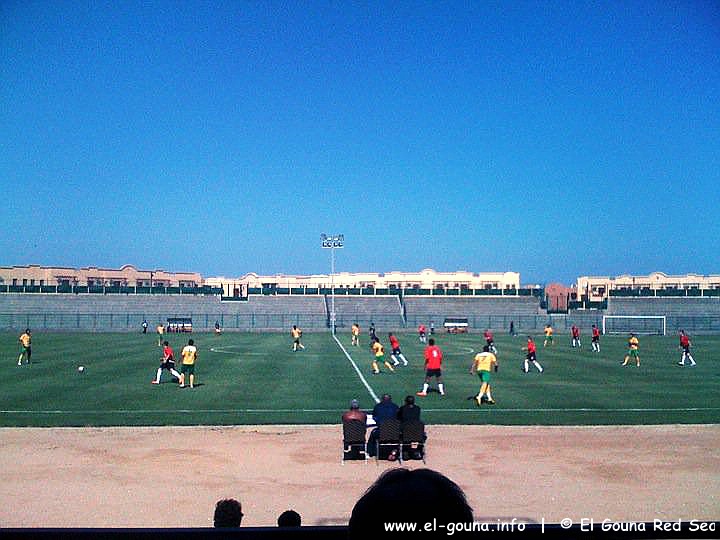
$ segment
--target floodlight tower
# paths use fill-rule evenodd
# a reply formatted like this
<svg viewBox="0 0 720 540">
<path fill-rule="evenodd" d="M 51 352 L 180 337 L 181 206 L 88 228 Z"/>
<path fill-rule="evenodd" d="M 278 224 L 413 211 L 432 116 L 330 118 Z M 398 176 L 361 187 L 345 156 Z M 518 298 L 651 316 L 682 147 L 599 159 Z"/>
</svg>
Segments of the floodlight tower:
<svg viewBox="0 0 720 540">
<path fill-rule="evenodd" d="M 331 304 L 330 317 L 331 331 L 334 336 L 335 332 L 336 317 L 335 308 L 334 283 L 335 263 L 335 249 L 342 248 L 344 247 L 344 235 L 340 234 L 333 236 L 329 236 L 325 234 L 321 234 L 321 242 L 322 248 L 331 250 Z"/>
</svg>

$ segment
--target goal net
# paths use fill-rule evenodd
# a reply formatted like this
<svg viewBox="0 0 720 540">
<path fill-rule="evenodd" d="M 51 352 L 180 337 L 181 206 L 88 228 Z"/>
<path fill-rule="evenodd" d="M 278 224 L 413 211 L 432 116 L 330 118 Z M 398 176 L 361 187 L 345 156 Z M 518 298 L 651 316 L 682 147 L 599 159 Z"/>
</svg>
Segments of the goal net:
<svg viewBox="0 0 720 540">
<path fill-rule="evenodd" d="M 602 325 L 603 334 L 625 334 L 634 333 L 640 335 L 666 335 L 666 316 L 635 316 L 607 315 L 603 316 Z"/>
</svg>

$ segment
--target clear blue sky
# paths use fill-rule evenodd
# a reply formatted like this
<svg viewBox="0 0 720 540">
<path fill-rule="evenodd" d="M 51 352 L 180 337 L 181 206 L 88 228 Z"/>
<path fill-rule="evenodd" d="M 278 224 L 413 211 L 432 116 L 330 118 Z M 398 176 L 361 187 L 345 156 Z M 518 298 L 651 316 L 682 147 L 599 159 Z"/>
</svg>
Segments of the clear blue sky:
<svg viewBox="0 0 720 540">
<path fill-rule="evenodd" d="M 422 270 L 520 271 L 522 282 L 572 282 L 579 275 L 612 275 L 655 271 L 720 273 L 720 3 L 711 1 L 525 2 L 389 2 L 259 1 L 115 2 L 3 0 L 0 11 L 0 265 L 30 264 L 116 267 L 123 264 L 232 277 L 246 273 L 328 273 L 329 253 L 320 248 L 319 233 L 345 233 L 347 246 L 337 257 L 337 271 Z"/>
</svg>

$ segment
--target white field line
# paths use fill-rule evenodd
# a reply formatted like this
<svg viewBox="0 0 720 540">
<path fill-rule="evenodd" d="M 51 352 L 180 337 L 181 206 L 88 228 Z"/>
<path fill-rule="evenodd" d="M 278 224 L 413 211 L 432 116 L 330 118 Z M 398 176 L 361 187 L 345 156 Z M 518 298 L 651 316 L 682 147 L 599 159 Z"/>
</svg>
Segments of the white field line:
<svg viewBox="0 0 720 540">
<path fill-rule="evenodd" d="M 122 409 L 92 410 L 0 410 L 0 414 L 45 414 L 49 415 L 58 414 L 146 414 L 189 413 L 215 413 L 219 414 L 238 413 L 256 413 L 260 414 L 273 413 L 318 413 L 339 412 L 343 409 L 303 409 L 295 408 L 293 409 L 166 409 L 162 410 L 152 409 L 140 409 L 136 410 Z M 691 412 L 714 411 L 720 410 L 720 407 L 659 408 L 614 408 L 610 409 L 594 408 L 513 408 L 507 409 L 486 407 L 488 408 L 449 408 L 445 409 L 423 408 L 424 412 L 489 412 L 496 413 L 519 412 L 541 413 L 552 412 Z"/>
<path fill-rule="evenodd" d="M 345 348 L 342 344 L 338 339 L 336 335 L 333 334 L 332 336 L 335 341 L 352 365 L 359 377 L 361 381 L 377 404 L 380 400 L 377 395 L 373 389 L 369 384 L 356 364 Z"/>
<path fill-rule="evenodd" d="M 224 354 L 229 354 L 240 357 L 243 356 L 267 356 L 267 353 L 253 352 L 231 351 L 225 350 L 226 348 L 230 348 L 234 346 L 228 346 L 223 348 L 217 348 L 211 347 L 209 350 L 210 352 Z"/>
<path fill-rule="evenodd" d="M 443 355 L 446 356 L 466 356 L 475 352 L 474 348 L 461 346 L 462 347 L 458 347 L 461 351 L 453 351 L 447 352 L 443 349 Z"/>
</svg>

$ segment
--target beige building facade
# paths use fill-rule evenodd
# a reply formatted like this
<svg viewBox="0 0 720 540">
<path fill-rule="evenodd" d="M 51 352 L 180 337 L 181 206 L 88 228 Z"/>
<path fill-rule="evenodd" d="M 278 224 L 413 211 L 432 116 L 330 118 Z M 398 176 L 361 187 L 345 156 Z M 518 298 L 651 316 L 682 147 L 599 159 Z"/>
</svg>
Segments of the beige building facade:
<svg viewBox="0 0 720 540">
<path fill-rule="evenodd" d="M 577 292 L 581 300 L 601 301 L 608 297 L 611 290 L 621 289 L 638 290 L 691 289 L 720 289 L 720 275 L 706 275 L 690 274 L 678 276 L 668 275 L 661 272 L 655 272 L 648 275 L 641 276 L 623 275 L 615 277 L 593 277 L 585 276 L 577 278 Z"/>
<path fill-rule="evenodd" d="M 23 266 L 0 267 L 0 285 L 23 286 L 124 286 L 191 287 L 197 287 L 203 285 L 203 278 L 199 273 L 189 272 L 183 272 L 175 273 L 162 270 L 140 270 L 131 265 L 125 265 L 118 269 L 112 269 L 92 267 L 83 268 L 49 267 L 35 265 Z"/>
<path fill-rule="evenodd" d="M 430 269 L 425 269 L 419 272 L 358 273 L 340 272 L 332 276 L 328 274 L 308 275 L 288 275 L 280 274 L 263 276 L 255 273 L 249 273 L 237 278 L 219 277 L 210 277 L 205 279 L 204 283 L 213 287 L 222 287 L 225 296 L 245 296 L 249 288 L 329 288 L 333 286 L 337 288 L 411 289 L 520 289 L 520 275 L 516 272 L 484 272 L 476 273 L 464 271 L 450 272 L 440 272 Z"/>
</svg>

